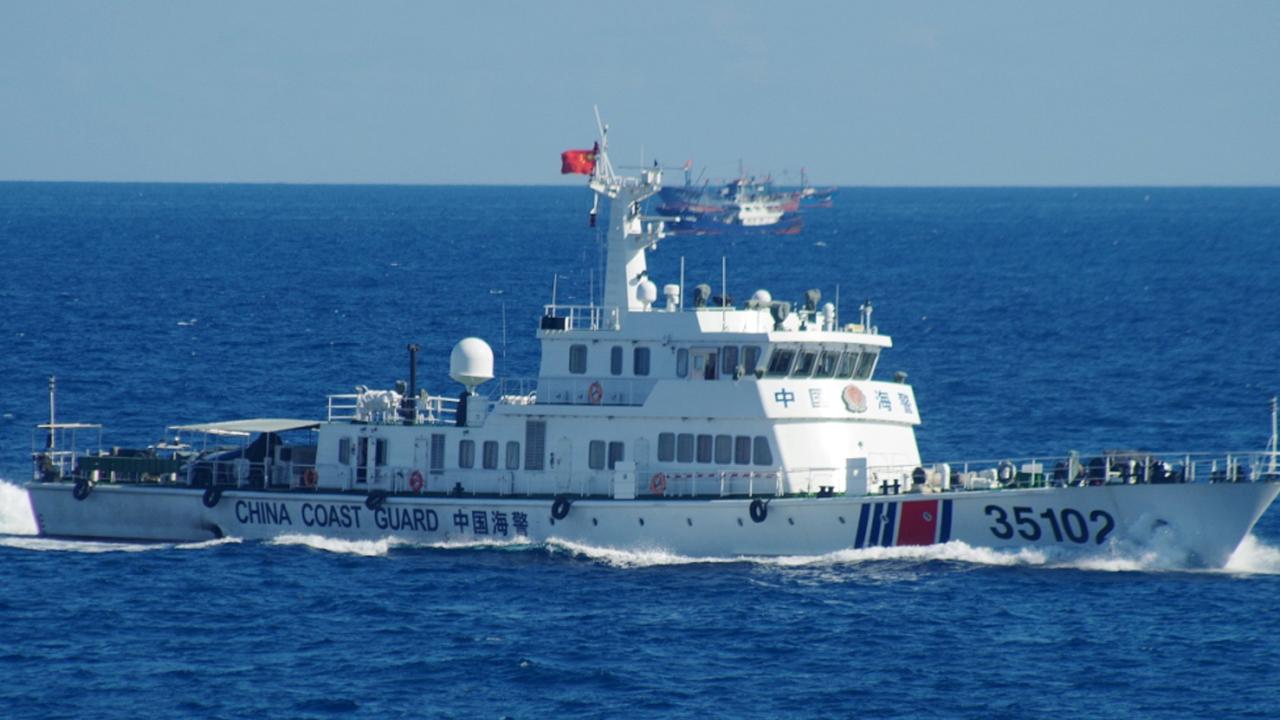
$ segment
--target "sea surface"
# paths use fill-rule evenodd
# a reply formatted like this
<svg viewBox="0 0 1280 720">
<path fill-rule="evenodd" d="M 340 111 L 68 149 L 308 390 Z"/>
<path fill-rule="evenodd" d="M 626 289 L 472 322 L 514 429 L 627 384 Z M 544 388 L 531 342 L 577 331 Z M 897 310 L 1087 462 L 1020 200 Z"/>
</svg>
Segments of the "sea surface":
<svg viewBox="0 0 1280 720">
<path fill-rule="evenodd" d="M 429 546 L 288 536 L 275 541 L 140 545 L 35 539 L 25 492 L 33 425 L 48 419 L 47 378 L 57 375 L 59 420 L 104 423 L 106 446 L 155 442 L 168 424 L 260 416 L 323 417 L 326 394 L 390 385 L 407 374 L 406 343 L 422 345 L 419 381 L 434 393 L 456 392 L 447 375 L 449 350 L 462 336 L 480 335 L 494 347 L 502 376 L 536 375 L 535 319 L 549 300 L 585 303 L 598 288 L 599 253 L 583 187 L 387 187 L 0 183 L 0 682 L 0 718 L 826 718 L 1162 718 L 1280 718 L 1280 510 L 1270 509 L 1224 571 L 1189 571 L 1159 553 L 1071 562 L 1036 552 L 1000 553 L 960 546 L 851 551 L 823 557 L 688 559 L 658 549 L 631 553 L 559 543 L 535 546 Z M 683 257 L 687 284 L 721 285 L 721 257 L 727 258 L 727 292 L 742 301 L 759 287 L 793 303 L 815 287 L 851 321 L 870 298 L 876 325 L 895 340 L 877 374 L 907 371 L 925 421 L 917 434 L 925 460 L 1063 454 L 1072 449 L 1261 450 L 1269 433 L 1268 401 L 1280 388 L 1280 189 L 844 189 L 832 209 L 809 211 L 802 235 L 669 238 L 649 258 L 656 283 L 676 282 Z"/>
</svg>

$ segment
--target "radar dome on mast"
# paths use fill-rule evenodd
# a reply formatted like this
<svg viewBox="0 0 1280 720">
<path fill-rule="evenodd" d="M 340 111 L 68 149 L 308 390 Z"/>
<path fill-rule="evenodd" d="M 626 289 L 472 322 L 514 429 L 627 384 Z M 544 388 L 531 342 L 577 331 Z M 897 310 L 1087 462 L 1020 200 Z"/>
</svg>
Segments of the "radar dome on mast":
<svg viewBox="0 0 1280 720">
<path fill-rule="evenodd" d="M 476 387 L 494 377 L 494 358 L 492 348 L 483 340 L 476 337 L 468 337 L 458 342 L 453 348 L 450 358 L 450 377 L 465 386 L 469 392 L 473 392 Z"/>
</svg>

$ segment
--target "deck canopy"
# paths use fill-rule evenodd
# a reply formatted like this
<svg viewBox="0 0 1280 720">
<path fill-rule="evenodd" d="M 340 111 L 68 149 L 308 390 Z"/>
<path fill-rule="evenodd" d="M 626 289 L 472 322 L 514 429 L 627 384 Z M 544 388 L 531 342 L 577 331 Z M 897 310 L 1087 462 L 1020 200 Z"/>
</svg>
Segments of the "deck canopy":
<svg viewBox="0 0 1280 720">
<path fill-rule="evenodd" d="M 243 436 L 260 433 L 279 433 L 292 430 L 316 428 L 322 423 L 317 420 L 274 418 L 255 418 L 249 419 L 170 426 L 171 430 L 182 432 L 194 432 L 218 435 Z"/>
</svg>

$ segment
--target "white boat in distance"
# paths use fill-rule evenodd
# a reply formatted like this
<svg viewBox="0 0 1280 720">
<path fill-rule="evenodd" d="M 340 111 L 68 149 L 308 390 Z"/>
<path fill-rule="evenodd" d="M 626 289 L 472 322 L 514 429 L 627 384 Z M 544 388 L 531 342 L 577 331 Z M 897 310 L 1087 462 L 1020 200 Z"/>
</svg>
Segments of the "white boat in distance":
<svg viewBox="0 0 1280 720">
<path fill-rule="evenodd" d="M 999 549 L 1037 548 L 1070 554 L 1110 554 L 1176 547 L 1191 565 L 1222 566 L 1278 494 L 1274 424 L 1268 451 L 1215 455 L 1122 453 L 923 464 L 913 432 L 921 417 L 906 377 L 876 379 L 875 368 L 892 340 L 877 330 L 867 303 L 854 324 L 841 322 L 839 309 L 811 290 L 800 307 L 774 300 L 763 289 L 738 308 L 698 285 L 687 303 L 682 283 L 659 285 L 647 274 L 646 255 L 664 235 L 663 220 L 642 215 L 642 202 L 661 188 L 660 168 L 630 178 L 614 174 L 603 126 L 598 150 L 573 152 L 571 172 L 590 173 L 589 187 L 609 205 L 606 270 L 602 305 L 546 305 L 537 332 L 543 354 L 536 380 L 493 380 L 493 354 L 483 339 L 465 338 L 452 350 L 450 377 L 465 388 L 456 398 L 430 394 L 416 385 L 416 346 L 410 346 L 409 380 L 392 389 L 329 396 L 324 420 L 258 419 L 173 425 L 165 443 L 136 451 L 102 451 L 100 426 L 57 422 L 52 381 L 50 422 L 37 428 L 34 478 L 27 486 L 41 536 L 127 540 L 196 541 L 228 536 L 252 539 L 304 532 L 343 539 L 400 538 L 410 542 L 543 542 L 555 539 L 601 547 L 660 549 L 687 556 L 817 555 L 848 549 L 960 542 Z M 86 434 L 97 434 L 99 447 L 80 451 Z"/>
</svg>

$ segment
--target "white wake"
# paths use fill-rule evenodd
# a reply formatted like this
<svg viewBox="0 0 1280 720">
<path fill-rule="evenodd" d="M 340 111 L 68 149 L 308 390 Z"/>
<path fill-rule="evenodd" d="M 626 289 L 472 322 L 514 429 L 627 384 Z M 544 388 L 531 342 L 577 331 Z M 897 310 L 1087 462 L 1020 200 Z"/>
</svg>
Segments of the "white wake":
<svg viewBox="0 0 1280 720">
<path fill-rule="evenodd" d="M 5 480 L 0 480 L 0 534 L 17 535 L 35 535 L 37 531 L 36 525 L 28 494 L 24 488 Z"/>
</svg>

